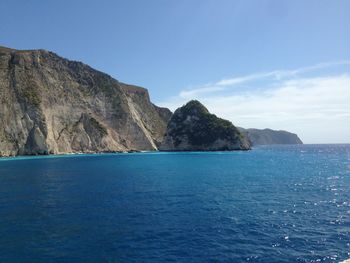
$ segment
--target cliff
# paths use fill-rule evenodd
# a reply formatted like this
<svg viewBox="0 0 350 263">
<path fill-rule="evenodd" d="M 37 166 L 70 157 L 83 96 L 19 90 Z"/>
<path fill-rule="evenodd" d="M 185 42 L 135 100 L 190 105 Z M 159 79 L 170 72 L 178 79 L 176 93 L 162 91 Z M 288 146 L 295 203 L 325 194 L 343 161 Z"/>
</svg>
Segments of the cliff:
<svg viewBox="0 0 350 263">
<path fill-rule="evenodd" d="M 51 154 L 108 152 L 152 150 L 188 151 L 195 150 L 207 151 L 224 150 L 247 150 L 251 145 L 274 144 L 302 144 L 297 135 L 284 131 L 249 129 L 237 128 L 230 122 L 219 118 L 212 114 L 198 101 L 191 101 L 174 112 L 173 116 L 170 110 L 152 105 L 147 89 L 122 83 L 82 63 L 65 59 L 51 52 L 43 50 L 16 50 L 0 46 L 0 156 Z"/>
<path fill-rule="evenodd" d="M 157 150 L 162 141 L 171 113 L 168 109 L 158 107 L 152 104 L 146 89 L 119 82 L 108 75 L 98 71 L 80 62 L 70 61 L 50 52 L 43 50 L 34 50 L 22 51 L 0 47 L 0 156 L 24 155 L 29 154 L 55 154 L 85 152 L 98 152 L 144 150 Z"/>
<path fill-rule="evenodd" d="M 198 101 L 190 101 L 185 105 L 177 109 L 169 121 L 165 138 L 160 146 L 160 150 L 167 151 L 208 151 L 231 150 L 247 150 L 251 148 L 249 142 L 241 132 L 229 121 L 219 118 L 212 114 Z"/>
<path fill-rule="evenodd" d="M 279 131 L 268 129 L 249 129 L 239 128 L 240 131 L 246 135 L 251 142 L 253 146 L 262 145 L 284 144 L 304 144 L 301 140 L 296 134 L 285 131 Z"/>
</svg>

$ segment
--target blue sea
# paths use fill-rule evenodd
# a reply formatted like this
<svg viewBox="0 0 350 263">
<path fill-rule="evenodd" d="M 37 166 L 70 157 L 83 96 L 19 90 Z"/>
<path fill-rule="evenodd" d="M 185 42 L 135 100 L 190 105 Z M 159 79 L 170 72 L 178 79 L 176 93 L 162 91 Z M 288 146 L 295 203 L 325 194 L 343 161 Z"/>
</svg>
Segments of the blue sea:
<svg viewBox="0 0 350 263">
<path fill-rule="evenodd" d="M 264 146 L 245 152 L 138 153 L 6 158 L 0 159 L 0 262 L 270 262 L 337 262 L 350 258 L 350 145 L 296 145 L 292 146 Z"/>
</svg>

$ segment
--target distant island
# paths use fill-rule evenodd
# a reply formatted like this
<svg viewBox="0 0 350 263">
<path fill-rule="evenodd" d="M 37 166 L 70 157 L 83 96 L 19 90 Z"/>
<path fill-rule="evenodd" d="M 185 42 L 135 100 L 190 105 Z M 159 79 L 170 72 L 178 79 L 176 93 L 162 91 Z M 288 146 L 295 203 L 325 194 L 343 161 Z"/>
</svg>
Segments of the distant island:
<svg viewBox="0 0 350 263">
<path fill-rule="evenodd" d="M 219 118 L 212 114 L 198 101 L 192 101 L 172 113 L 169 109 L 156 106 L 150 100 L 148 91 L 143 88 L 122 83 L 105 74 L 82 63 L 65 59 L 52 52 L 41 50 L 16 50 L 0 46 L 0 156 L 35 155 L 77 153 L 116 152 L 166 150 L 172 151 L 206 150 L 246 150 L 253 146 L 263 144 L 291 144 L 302 143 L 297 135 L 283 131 L 263 130 L 236 128 L 231 122 Z"/>
</svg>

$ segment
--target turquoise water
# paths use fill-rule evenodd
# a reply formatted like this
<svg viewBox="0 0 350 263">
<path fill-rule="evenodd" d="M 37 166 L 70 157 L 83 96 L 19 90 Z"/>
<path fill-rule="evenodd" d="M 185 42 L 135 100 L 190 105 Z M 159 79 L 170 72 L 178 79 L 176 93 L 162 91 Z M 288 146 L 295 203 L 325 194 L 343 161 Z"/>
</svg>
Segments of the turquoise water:
<svg viewBox="0 0 350 263">
<path fill-rule="evenodd" d="M 313 262 L 338 262 L 350 257 L 350 145 L 304 145 L 292 146 L 260 147 L 248 152 L 193 153 L 159 153 L 111 154 L 50 157 L 25 157 L 0 160 L 0 262 Z"/>
</svg>

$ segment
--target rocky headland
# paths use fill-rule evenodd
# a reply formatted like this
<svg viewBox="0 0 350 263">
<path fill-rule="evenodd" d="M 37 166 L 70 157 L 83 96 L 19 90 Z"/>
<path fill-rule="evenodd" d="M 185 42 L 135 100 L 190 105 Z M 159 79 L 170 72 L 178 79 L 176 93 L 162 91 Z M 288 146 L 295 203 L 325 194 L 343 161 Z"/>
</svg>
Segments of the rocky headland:
<svg viewBox="0 0 350 263">
<path fill-rule="evenodd" d="M 169 109 L 156 106 L 151 101 L 147 90 L 141 87 L 122 83 L 108 75 L 80 62 L 72 61 L 45 50 L 18 50 L 0 47 L 0 156 L 33 155 L 139 151 L 165 150 L 170 151 L 186 151 L 247 150 L 252 145 L 278 143 L 301 143 L 300 139 L 295 135 L 291 136 L 279 131 L 264 131 L 238 129 L 230 122 L 217 117 L 210 113 L 199 101 L 191 101 L 173 113 Z"/>
<path fill-rule="evenodd" d="M 303 144 L 303 143 L 297 134 L 281 130 L 263 129 L 248 129 L 240 128 L 239 126 L 239 130 L 248 138 L 252 145 L 252 146 L 265 145 L 286 144 Z"/>
<path fill-rule="evenodd" d="M 219 118 L 215 115 L 210 113 L 205 106 L 198 101 L 192 100 L 182 107 L 178 108 L 174 113 L 169 121 L 165 137 L 160 147 L 160 150 L 169 151 L 212 151 L 235 150 L 250 150 L 250 143 L 243 133 L 242 133 L 229 121 Z"/>
</svg>

